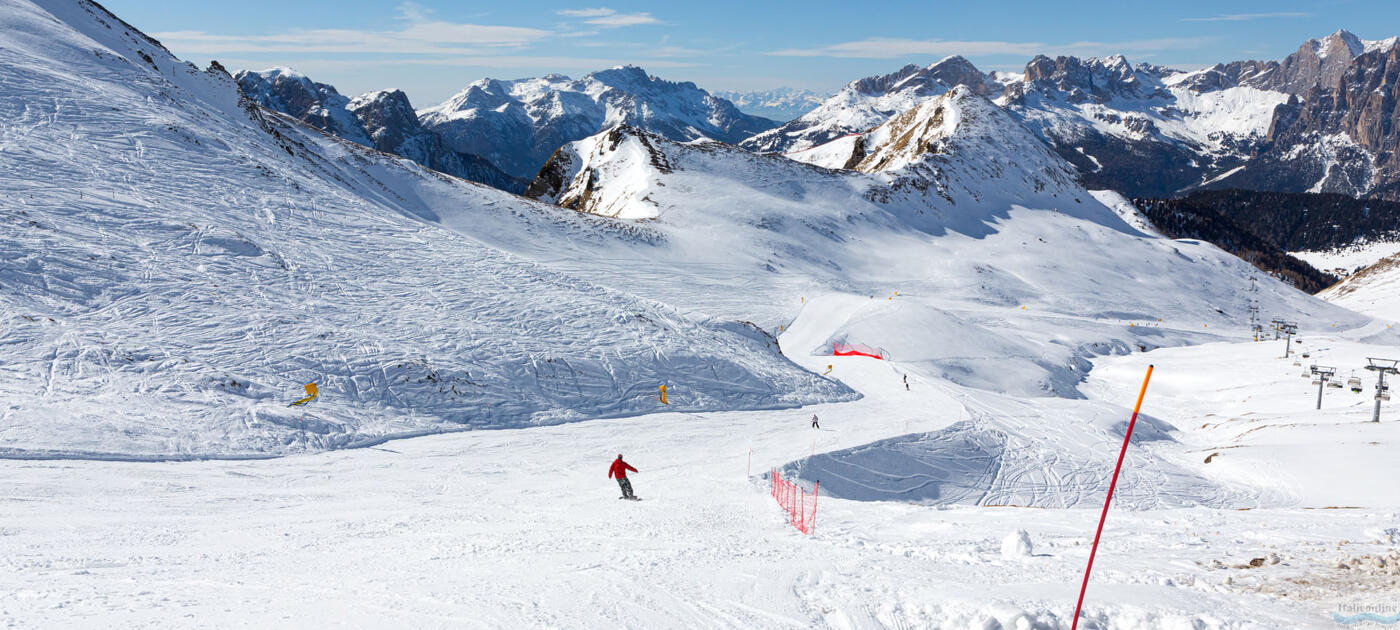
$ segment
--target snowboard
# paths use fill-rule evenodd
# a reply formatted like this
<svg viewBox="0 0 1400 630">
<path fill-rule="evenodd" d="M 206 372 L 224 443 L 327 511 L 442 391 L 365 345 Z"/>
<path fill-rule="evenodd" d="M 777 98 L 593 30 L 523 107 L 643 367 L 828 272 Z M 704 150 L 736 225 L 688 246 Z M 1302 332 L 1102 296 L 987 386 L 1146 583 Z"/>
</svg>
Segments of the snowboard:
<svg viewBox="0 0 1400 630">
<path fill-rule="evenodd" d="M 619 499 L 623 499 L 637 501 L 643 500 L 639 497 L 632 497 L 620 496 Z"/>
</svg>

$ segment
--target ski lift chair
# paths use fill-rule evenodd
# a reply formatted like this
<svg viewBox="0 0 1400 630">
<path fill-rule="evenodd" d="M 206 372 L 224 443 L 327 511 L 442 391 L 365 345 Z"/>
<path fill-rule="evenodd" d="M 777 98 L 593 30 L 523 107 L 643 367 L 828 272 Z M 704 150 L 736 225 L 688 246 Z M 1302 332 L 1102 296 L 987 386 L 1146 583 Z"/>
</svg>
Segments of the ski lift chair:
<svg viewBox="0 0 1400 630">
<path fill-rule="evenodd" d="M 1363 390 L 1361 379 L 1359 377 L 1355 376 L 1353 371 L 1353 375 L 1347 381 L 1348 388 L 1354 393 L 1361 393 Z"/>
</svg>

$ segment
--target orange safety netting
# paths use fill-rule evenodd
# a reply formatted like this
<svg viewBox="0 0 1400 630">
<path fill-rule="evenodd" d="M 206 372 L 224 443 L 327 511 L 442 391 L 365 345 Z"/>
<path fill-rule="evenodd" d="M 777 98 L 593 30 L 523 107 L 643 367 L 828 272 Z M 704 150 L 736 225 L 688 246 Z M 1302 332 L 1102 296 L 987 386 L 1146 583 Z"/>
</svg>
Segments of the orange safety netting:
<svg viewBox="0 0 1400 630">
<path fill-rule="evenodd" d="M 873 347 L 862 344 L 849 344 L 836 342 L 838 343 L 833 343 L 833 356 L 864 356 L 879 359 L 885 359 L 885 354 L 883 349 Z"/>
<path fill-rule="evenodd" d="M 771 493 L 773 497 L 788 515 L 790 523 L 798 530 L 809 535 L 814 532 L 815 518 L 819 486 L 819 482 L 815 485 L 812 493 L 808 494 L 798 484 L 784 480 L 778 474 L 774 468 L 769 475 L 772 485 Z"/>
</svg>

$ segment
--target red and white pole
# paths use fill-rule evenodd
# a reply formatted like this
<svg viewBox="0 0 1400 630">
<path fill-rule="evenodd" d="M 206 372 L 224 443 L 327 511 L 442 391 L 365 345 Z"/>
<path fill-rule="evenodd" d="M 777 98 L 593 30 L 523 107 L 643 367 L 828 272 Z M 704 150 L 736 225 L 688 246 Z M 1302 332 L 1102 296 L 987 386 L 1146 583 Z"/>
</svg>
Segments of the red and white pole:
<svg viewBox="0 0 1400 630">
<path fill-rule="evenodd" d="M 1132 415 L 1124 439 L 1111 481 L 1110 486 L 1096 532 L 1072 622 L 1072 630 L 1076 630 L 1095 555 L 1109 507 L 1116 487 L 1116 483 L 1144 397 L 1154 366 L 1149 365 Z"/>
</svg>

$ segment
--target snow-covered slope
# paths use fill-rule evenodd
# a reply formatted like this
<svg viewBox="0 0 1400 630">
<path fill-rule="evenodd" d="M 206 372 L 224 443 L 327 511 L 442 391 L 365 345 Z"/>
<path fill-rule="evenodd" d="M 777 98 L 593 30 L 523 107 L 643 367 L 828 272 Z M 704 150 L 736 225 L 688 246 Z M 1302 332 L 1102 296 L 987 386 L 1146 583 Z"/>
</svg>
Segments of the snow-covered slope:
<svg viewBox="0 0 1400 630">
<path fill-rule="evenodd" d="M 1343 247 L 1327 250 L 1292 251 L 1290 255 L 1306 262 L 1316 268 L 1343 278 L 1379 262 L 1383 259 L 1400 253 L 1400 240 L 1370 239 L 1362 239 Z"/>
<path fill-rule="evenodd" d="M 1400 253 L 1396 253 L 1353 273 L 1342 281 L 1318 294 L 1322 298 L 1355 311 L 1391 321 L 1400 321 Z"/>
<path fill-rule="evenodd" d="M 690 82 L 670 82 L 651 75 L 636 66 L 621 66 L 589 74 L 577 80 L 559 75 L 509 81 L 486 79 L 474 82 L 442 104 L 419 111 L 424 125 L 442 136 L 453 150 L 483 156 L 515 176 L 532 177 L 558 147 L 622 123 L 634 125 L 674 140 L 687 141 L 705 138 L 733 143 L 775 126 L 773 121 L 743 113 L 731 103 L 706 92 Z"/>
<path fill-rule="evenodd" d="M 638 234 L 425 170 L 411 163 L 331 137 L 241 99 L 235 82 L 218 67 L 201 72 L 86 0 L 1 0 L 0 5 L 0 167 L 7 206 L 0 241 L 0 310 L 3 316 L 0 448 L 9 455 L 79 454 L 124 457 L 252 456 L 364 444 L 394 435 L 552 423 L 656 410 L 658 385 L 668 384 L 671 409 L 768 408 L 851 397 L 844 386 L 799 369 L 777 354 L 773 339 L 747 325 L 692 314 L 554 272 L 438 224 L 448 215 L 487 238 L 547 244 L 575 240 L 626 248 Z M 288 409 L 308 381 L 319 384 L 321 398 L 307 407 Z"/>
<path fill-rule="evenodd" d="M 997 89 L 996 84 L 961 56 L 952 56 L 925 67 L 910 64 L 891 74 L 864 78 L 850 83 L 810 111 L 778 128 L 759 134 L 743 142 L 741 146 L 753 151 L 787 153 L 807 150 L 846 135 L 865 131 L 882 123 L 894 116 L 915 107 L 926 99 L 943 93 L 960 84 L 967 85 L 979 93 L 989 94 Z"/>
<path fill-rule="evenodd" d="M 1082 356 L 1181 343 L 1208 335 L 1218 326 L 1240 326 L 1247 318 L 1241 297 L 1253 267 L 1208 245 L 1155 238 L 1134 229 L 1074 182 L 1071 168 L 998 107 L 967 89 L 957 89 L 844 144 L 851 153 L 827 157 L 864 172 L 830 170 L 775 156 L 753 155 L 722 144 L 682 146 L 631 128 L 618 128 L 568 146 L 545 167 L 529 193 L 582 212 L 643 220 L 696 265 L 725 264 L 732 274 L 779 294 L 815 284 L 879 298 L 834 326 L 835 334 L 803 352 L 829 352 L 831 342 L 845 340 L 878 346 L 927 373 L 968 385 L 1022 394 L 1073 396 Z M 1313 299 L 1281 284 L 1270 283 L 1265 300 L 1268 311 L 1359 326 L 1364 319 Z M 1156 327 L 1159 320 L 1192 323 L 1201 335 Z M 712 304 L 736 299 L 717 292 L 704 298 Z M 723 240 L 727 247 L 717 256 L 711 243 Z"/>
</svg>

